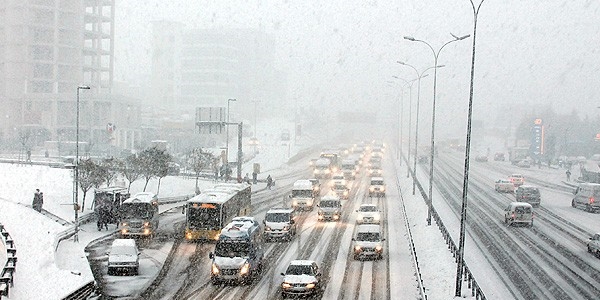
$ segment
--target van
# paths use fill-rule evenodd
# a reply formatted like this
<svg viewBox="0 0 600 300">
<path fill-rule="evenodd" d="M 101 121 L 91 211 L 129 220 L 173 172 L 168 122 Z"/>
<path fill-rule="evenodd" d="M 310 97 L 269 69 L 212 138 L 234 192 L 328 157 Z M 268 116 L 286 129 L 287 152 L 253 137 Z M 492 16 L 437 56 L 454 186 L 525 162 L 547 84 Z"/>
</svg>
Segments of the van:
<svg viewBox="0 0 600 300">
<path fill-rule="evenodd" d="M 248 283 L 257 278 L 262 271 L 263 266 L 264 252 L 262 246 L 262 230 L 258 222 L 252 217 L 235 217 L 228 225 L 223 228 L 215 246 L 214 251 L 209 253 L 209 257 L 212 261 L 211 268 L 211 283 L 218 284 L 223 281 L 244 283 Z"/>
<path fill-rule="evenodd" d="M 385 189 L 384 179 L 381 177 L 371 177 L 369 189 L 369 197 L 377 196 L 378 197 L 385 197 Z"/>
<path fill-rule="evenodd" d="M 600 210 L 600 184 L 594 183 L 581 183 L 574 192 L 575 196 L 572 201 L 572 207 L 577 208 L 581 208 L 589 212 L 596 212 Z"/>
<path fill-rule="evenodd" d="M 329 220 L 339 221 L 341 218 L 342 207 L 340 199 L 337 195 L 326 195 L 321 198 L 320 202 L 317 206 L 319 207 L 318 216 L 318 220 L 320 221 Z"/>
<path fill-rule="evenodd" d="M 356 177 L 357 172 L 357 168 L 356 161 L 353 159 L 344 159 L 342 162 L 341 170 L 342 170 L 344 177 L 344 179 L 350 180 L 354 180 Z"/>
<path fill-rule="evenodd" d="M 541 201 L 540 191 L 537 187 L 529 185 L 521 185 L 516 189 L 515 193 L 515 197 L 517 202 L 525 202 L 530 204 L 535 207 L 539 206 Z"/>
<path fill-rule="evenodd" d="M 533 208 L 531 204 L 523 202 L 512 202 L 504 209 L 504 218 L 505 224 L 509 225 L 518 224 L 523 224 L 533 226 Z"/>
<path fill-rule="evenodd" d="M 381 232 L 380 225 L 371 225 L 360 225 L 357 227 L 356 234 L 354 238 L 352 238 L 353 244 L 354 255 L 353 256 L 355 260 L 356 260 L 362 257 L 373 257 L 377 259 L 382 259 L 383 249 L 383 241 L 385 241 Z"/>
<path fill-rule="evenodd" d="M 120 274 L 124 272 L 128 274 L 138 275 L 139 265 L 139 252 L 134 239 L 115 239 L 112 244 L 108 256 L 108 275 Z"/>
<path fill-rule="evenodd" d="M 267 212 L 263 221 L 265 226 L 264 233 L 264 238 L 266 241 L 274 239 L 284 239 L 291 240 L 296 233 L 296 225 L 295 221 L 296 215 L 294 210 L 289 208 L 270 208 Z"/>
<path fill-rule="evenodd" d="M 291 204 L 294 209 L 299 210 L 299 209 L 312 211 L 314 209 L 315 199 L 315 194 L 314 187 L 313 183 L 309 180 L 298 180 L 293 184 L 291 193 L 289 196 L 292 202 Z"/>
</svg>

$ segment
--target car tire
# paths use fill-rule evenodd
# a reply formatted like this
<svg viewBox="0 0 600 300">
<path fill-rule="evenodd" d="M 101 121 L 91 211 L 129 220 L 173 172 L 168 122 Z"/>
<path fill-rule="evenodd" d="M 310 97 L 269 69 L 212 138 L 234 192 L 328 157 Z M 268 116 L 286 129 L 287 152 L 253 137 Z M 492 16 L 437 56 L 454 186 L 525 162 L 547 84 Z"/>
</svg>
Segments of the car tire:
<svg viewBox="0 0 600 300">
<path fill-rule="evenodd" d="M 112 268 L 108 268 L 107 273 L 107 275 L 114 275 L 114 270 Z"/>
<path fill-rule="evenodd" d="M 592 253 L 593 252 L 590 246 L 588 244 L 587 249 L 588 253 Z"/>
<path fill-rule="evenodd" d="M 359 260 L 359 256 L 355 254 L 354 256 L 353 254 L 353 259 L 355 260 Z"/>
<path fill-rule="evenodd" d="M 139 275 L 138 268 L 139 267 L 135 267 L 133 268 L 132 269 L 132 275 L 136 276 Z"/>
<path fill-rule="evenodd" d="M 573 208 L 576 208 L 576 204 L 575 199 L 573 199 L 571 205 Z"/>
<path fill-rule="evenodd" d="M 220 281 L 219 280 L 215 278 L 211 278 L 211 281 L 212 285 L 219 285 Z"/>
</svg>

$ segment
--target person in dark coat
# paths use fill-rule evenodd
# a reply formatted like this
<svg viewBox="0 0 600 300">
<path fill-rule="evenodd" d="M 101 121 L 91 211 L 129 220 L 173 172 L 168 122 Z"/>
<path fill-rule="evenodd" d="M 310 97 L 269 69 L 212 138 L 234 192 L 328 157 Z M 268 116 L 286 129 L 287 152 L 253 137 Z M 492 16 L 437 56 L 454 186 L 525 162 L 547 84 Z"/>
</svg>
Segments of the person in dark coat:
<svg viewBox="0 0 600 300">
<path fill-rule="evenodd" d="M 273 184 L 273 180 L 271 176 L 269 174 L 268 177 L 266 179 L 267 184 L 267 188 L 270 190 Z"/>
<path fill-rule="evenodd" d="M 32 204 L 32 208 L 37 211 L 40 212 L 41 212 L 42 207 L 43 203 L 43 193 L 38 189 L 36 189 L 36 191 L 34 194 L 34 196 Z"/>
<path fill-rule="evenodd" d="M 257 184 L 257 174 L 255 170 L 252 174 L 252 180 L 253 184 Z"/>
</svg>

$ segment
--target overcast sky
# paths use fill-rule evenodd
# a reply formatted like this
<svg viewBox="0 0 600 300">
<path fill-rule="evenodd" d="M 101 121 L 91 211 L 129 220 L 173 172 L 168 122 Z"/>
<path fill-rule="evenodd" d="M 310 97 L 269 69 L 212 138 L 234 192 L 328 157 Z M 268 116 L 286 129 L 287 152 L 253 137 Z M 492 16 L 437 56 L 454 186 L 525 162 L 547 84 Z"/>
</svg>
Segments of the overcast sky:
<svg viewBox="0 0 600 300">
<path fill-rule="evenodd" d="M 408 35 L 428 41 L 436 49 L 452 38 L 451 32 L 459 36 L 473 33 L 473 15 L 470 0 L 370 1 L 311 0 L 297 1 L 200 1 L 192 0 L 170 1 L 147 0 L 142 6 L 140 1 L 118 1 L 116 9 L 116 79 L 135 83 L 140 75 L 150 73 L 151 21 L 163 19 L 182 22 L 189 28 L 261 28 L 277 40 L 275 66 L 288 72 L 289 96 L 306 106 L 320 99 L 345 107 L 380 107 L 389 112 L 399 93 L 399 89 L 387 83 L 393 74 L 409 80 L 416 76 L 412 69 L 396 64 L 397 60 L 405 61 L 422 70 L 433 65 L 433 54 L 425 45 L 404 40 L 403 36 Z M 475 80 L 474 119 L 493 120 L 492 111 L 513 104 L 514 109 L 522 110 L 520 104 L 551 104 L 555 109 L 569 111 L 576 109 L 582 114 L 597 115 L 600 62 L 598 46 L 600 42 L 600 2 L 589 0 L 572 1 L 560 0 L 532 1 L 510 0 L 486 0 L 482 6 L 478 20 Z M 446 46 L 437 62 L 446 66 L 438 72 L 438 103 L 439 121 L 455 126 L 445 126 L 440 130 L 454 133 L 464 131 L 468 98 L 472 38 Z M 432 74 L 421 81 L 421 111 L 425 129 L 431 114 Z M 416 83 L 413 88 L 413 103 L 416 103 Z"/>
</svg>

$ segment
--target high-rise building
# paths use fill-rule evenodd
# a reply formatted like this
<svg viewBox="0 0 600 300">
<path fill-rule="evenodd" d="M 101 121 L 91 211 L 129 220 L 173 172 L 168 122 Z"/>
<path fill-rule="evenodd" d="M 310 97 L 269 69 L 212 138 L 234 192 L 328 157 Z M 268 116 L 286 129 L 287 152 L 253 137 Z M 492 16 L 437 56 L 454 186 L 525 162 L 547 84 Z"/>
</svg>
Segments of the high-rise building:
<svg viewBox="0 0 600 300">
<path fill-rule="evenodd" d="M 132 101 L 110 94 L 112 89 L 114 57 L 114 28 L 115 0 L 0 0 L 0 105 L 2 113 L 0 123 L 0 139 L 22 143 L 23 148 L 41 147 L 46 140 L 65 141 L 74 141 L 76 129 L 77 87 L 81 85 L 91 86 L 90 90 L 80 90 L 80 140 L 93 144 L 115 144 L 114 140 L 118 140 L 120 144 L 133 144 L 134 132 L 114 132 L 115 124 L 139 110 Z"/>
</svg>

